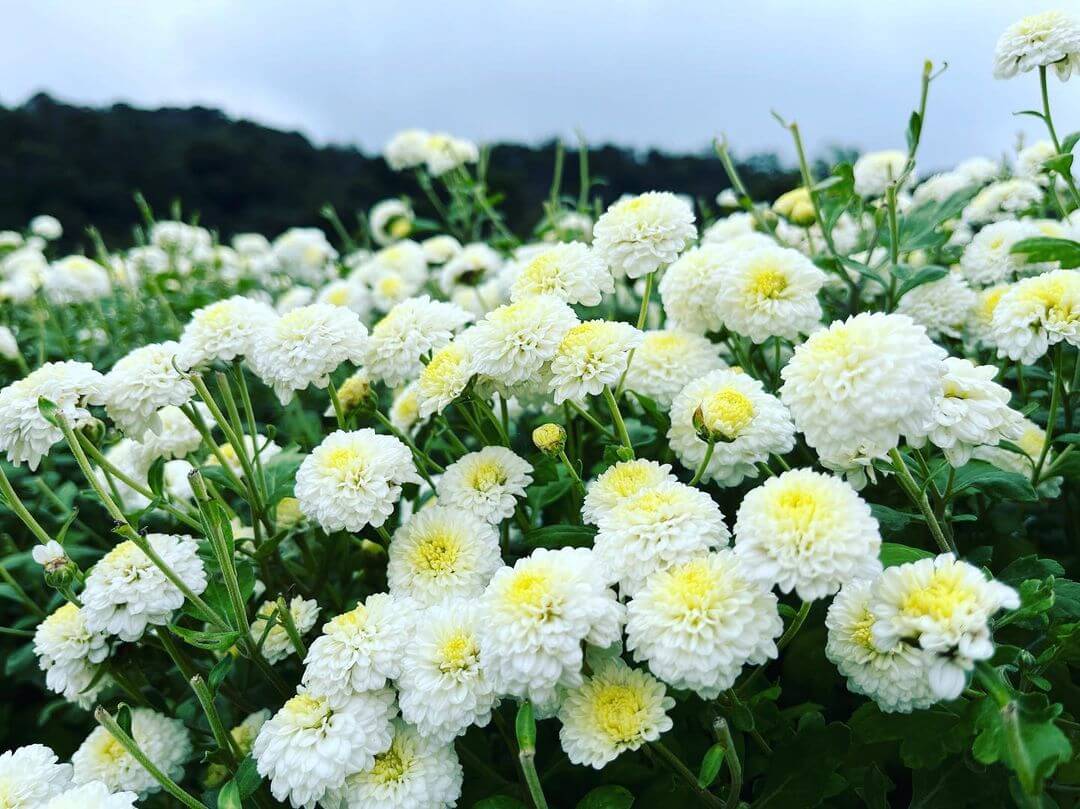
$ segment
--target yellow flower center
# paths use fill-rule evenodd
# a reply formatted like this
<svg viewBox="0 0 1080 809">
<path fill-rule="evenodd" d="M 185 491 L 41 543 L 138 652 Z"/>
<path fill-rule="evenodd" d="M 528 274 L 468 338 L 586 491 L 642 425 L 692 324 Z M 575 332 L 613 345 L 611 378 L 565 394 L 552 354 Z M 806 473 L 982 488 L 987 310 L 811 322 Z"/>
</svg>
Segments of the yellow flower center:
<svg viewBox="0 0 1080 809">
<path fill-rule="evenodd" d="M 436 575 L 452 572 L 460 556 L 461 547 L 459 538 L 444 530 L 437 530 L 421 541 L 414 549 L 411 556 L 412 565 L 415 570 L 432 575 Z"/>
<path fill-rule="evenodd" d="M 370 383 L 365 375 L 354 375 L 345 380 L 338 390 L 338 399 L 343 409 L 347 411 L 355 409 L 366 399 L 370 391 Z"/>
<path fill-rule="evenodd" d="M 631 506 L 634 511 L 647 515 L 655 516 L 672 503 L 675 497 L 674 493 L 670 491 L 649 490 L 643 493 L 634 499 Z"/>
<path fill-rule="evenodd" d="M 719 593 L 717 584 L 708 566 L 701 559 L 689 563 L 673 571 L 670 580 L 670 593 L 684 610 L 696 612 L 710 609 L 714 604 Z"/>
<path fill-rule="evenodd" d="M 329 292 L 324 299 L 327 303 L 338 306 L 345 306 L 348 302 L 348 288 L 344 285 L 340 285 Z"/>
<path fill-rule="evenodd" d="M 411 764 L 411 760 L 406 754 L 401 745 L 395 740 L 387 751 L 375 757 L 375 761 L 370 772 L 372 780 L 382 784 L 387 784 L 399 781 L 403 778 Z"/>
<path fill-rule="evenodd" d="M 99 750 L 100 757 L 106 760 L 115 766 L 129 753 L 120 742 L 110 734 L 103 742 Z"/>
<path fill-rule="evenodd" d="M 362 470 L 363 460 L 355 448 L 347 446 L 330 449 L 323 457 L 323 468 L 341 475 Z"/>
<path fill-rule="evenodd" d="M 791 524 L 799 533 L 805 533 L 816 517 L 818 506 L 817 498 L 810 492 L 804 489 L 791 489 L 781 493 L 775 501 L 776 514 L 781 519 Z"/>
<path fill-rule="evenodd" d="M 389 227 L 389 233 L 395 239 L 402 239 L 408 236 L 412 229 L 412 223 L 408 218 L 404 217 L 394 218 Z"/>
<path fill-rule="evenodd" d="M 507 482 L 507 476 L 504 470 L 494 461 L 487 460 L 476 463 L 472 468 L 468 476 L 468 485 L 477 491 L 486 492 L 495 487 L 503 485 Z"/>
<path fill-rule="evenodd" d="M 303 728 L 312 729 L 320 726 L 332 714 L 325 699 L 306 694 L 298 694 L 286 702 L 282 709 L 288 716 L 293 723 Z"/>
<path fill-rule="evenodd" d="M 383 296 L 389 298 L 393 298 L 399 295 L 403 288 L 403 281 L 397 274 L 387 274 L 380 277 L 376 283 L 376 290 Z"/>
<path fill-rule="evenodd" d="M 639 690 L 629 685 L 611 683 L 601 686 L 594 695 L 592 706 L 594 723 L 615 744 L 624 744 L 635 740 L 641 732 L 642 716 L 646 706 L 642 695 Z"/>
<path fill-rule="evenodd" d="M 904 614 L 913 617 L 927 616 L 937 620 L 946 620 L 952 617 L 954 613 L 963 608 L 974 604 L 976 600 L 972 591 L 964 587 L 963 580 L 959 574 L 949 569 L 934 572 L 929 584 L 908 593 L 901 602 L 901 609 Z"/>
<path fill-rule="evenodd" d="M 533 571 L 523 571 L 516 574 L 507 591 L 507 598 L 511 605 L 528 609 L 538 609 L 544 607 L 551 594 L 551 582 L 549 577 L 546 573 Z"/>
<path fill-rule="evenodd" d="M 686 341 L 684 337 L 678 334 L 668 332 L 649 335 L 646 340 L 647 349 L 659 353 L 673 353 L 684 348 Z"/>
<path fill-rule="evenodd" d="M 729 440 L 735 439 L 751 422 L 755 414 L 754 406 L 748 397 L 734 388 L 729 387 L 717 391 L 702 402 L 701 409 L 704 423 L 710 431 L 719 433 Z"/>
<path fill-rule="evenodd" d="M 146 558 L 136 545 L 130 541 L 124 541 L 116 546 L 106 554 L 105 559 L 108 563 L 120 567 L 140 567 Z"/>
<path fill-rule="evenodd" d="M 627 497 L 636 493 L 648 481 L 648 469 L 642 465 L 632 462 L 615 465 L 605 479 L 605 486 L 621 497 Z"/>
<path fill-rule="evenodd" d="M 784 273 L 771 264 L 765 264 L 753 270 L 747 289 L 748 294 L 757 298 L 774 300 L 778 299 L 788 286 L 788 279 Z"/>
<path fill-rule="evenodd" d="M 549 251 L 539 255 L 530 262 L 521 273 L 519 277 L 519 282 L 525 289 L 536 294 L 548 294 L 560 291 L 562 287 L 562 282 L 558 257 L 555 252 Z"/>
<path fill-rule="evenodd" d="M 443 672 L 460 671 L 469 667 L 476 661 L 479 651 L 475 639 L 470 635 L 464 632 L 457 632 L 445 639 L 438 649 L 439 669 Z"/>
<path fill-rule="evenodd" d="M 875 620 L 869 609 L 864 608 L 858 620 L 852 624 L 850 631 L 851 641 L 855 644 L 865 649 L 877 652 L 876 646 L 873 641 L 872 630 Z"/>
<path fill-rule="evenodd" d="M 1028 456 L 1034 460 L 1041 454 L 1045 439 L 1045 432 L 1041 429 L 1034 425 L 1028 425 L 1016 443 Z"/>
<path fill-rule="evenodd" d="M 283 340 L 301 340 L 309 337 L 316 317 L 315 312 L 305 307 L 291 310 L 291 311 L 281 316 L 277 325 L 277 333 Z"/>
</svg>

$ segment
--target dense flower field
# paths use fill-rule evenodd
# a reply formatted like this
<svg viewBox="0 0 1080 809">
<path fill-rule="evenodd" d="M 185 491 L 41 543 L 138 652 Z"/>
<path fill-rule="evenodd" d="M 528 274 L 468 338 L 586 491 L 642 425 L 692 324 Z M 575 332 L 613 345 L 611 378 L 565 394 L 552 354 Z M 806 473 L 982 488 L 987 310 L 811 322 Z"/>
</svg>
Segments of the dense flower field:
<svg viewBox="0 0 1080 809">
<path fill-rule="evenodd" d="M 351 226 L 326 209 L 327 228 L 235 236 L 228 245 L 177 210 L 164 219 L 143 202 L 132 248 L 94 243 L 90 255 L 56 255 L 62 224 L 47 215 L 0 235 L 1 513 L 0 647 L 11 693 L 38 693 L 27 745 L 0 755 L 0 808 L 163 806 L 382 808 L 856 807 L 1075 806 L 1080 795 L 1080 590 L 1076 509 L 1080 434 L 1080 197 L 1071 167 L 1078 135 L 1057 134 L 1047 85 L 1080 70 L 1080 22 L 1052 13 L 1024 19 L 1001 37 L 994 72 L 1029 80 L 1047 136 L 1003 162 L 979 157 L 924 177 L 916 159 L 937 73 L 927 63 L 904 149 L 872 153 L 813 177 L 797 124 L 783 121 L 799 153 L 803 184 L 770 203 L 749 198 L 722 141 L 716 147 L 733 183 L 713 203 L 658 190 L 600 205 L 583 151 L 573 198 L 563 193 L 563 160 L 532 234 L 509 233 L 485 176 L 490 153 L 448 135 L 403 131 L 385 149 L 388 164 L 415 174 L 425 198 L 382 201 Z M 73 744 L 56 727 L 82 728 Z"/>
</svg>

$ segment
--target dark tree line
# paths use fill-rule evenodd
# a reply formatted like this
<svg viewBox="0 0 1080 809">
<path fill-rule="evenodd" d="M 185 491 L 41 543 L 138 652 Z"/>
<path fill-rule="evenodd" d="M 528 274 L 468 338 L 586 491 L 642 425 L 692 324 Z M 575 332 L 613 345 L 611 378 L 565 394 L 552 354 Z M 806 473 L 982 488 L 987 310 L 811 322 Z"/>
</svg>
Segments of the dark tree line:
<svg viewBox="0 0 1080 809">
<path fill-rule="evenodd" d="M 200 222 L 227 237 L 236 232 L 257 231 L 272 236 L 291 226 L 324 225 L 318 213 L 324 203 L 332 203 L 346 220 L 379 200 L 404 193 L 420 199 L 412 176 L 392 172 L 379 155 L 367 155 L 354 148 L 313 146 L 302 134 L 271 129 L 206 108 L 141 110 L 121 103 L 105 109 L 70 106 L 42 94 L 15 108 L 0 108 L 0 228 L 21 228 L 37 213 L 52 213 L 65 224 L 65 247 L 84 246 L 86 226 L 96 225 L 109 245 L 127 245 L 137 213 L 131 195 L 139 189 L 160 217 L 167 213 L 174 199 L 182 201 L 185 215 L 197 214 Z M 655 188 L 682 192 L 710 203 L 729 183 L 723 168 L 712 153 L 675 155 L 657 151 L 641 153 L 610 145 L 590 148 L 590 171 L 604 200 Z M 505 196 L 501 206 L 512 229 L 526 234 L 535 223 L 551 185 L 555 143 L 534 146 L 499 144 L 493 148 L 488 185 Z M 771 155 L 761 155 L 741 162 L 743 176 L 755 197 L 769 200 L 796 184 L 796 175 Z M 576 196 L 578 189 L 576 153 L 568 152 L 563 192 Z"/>
</svg>

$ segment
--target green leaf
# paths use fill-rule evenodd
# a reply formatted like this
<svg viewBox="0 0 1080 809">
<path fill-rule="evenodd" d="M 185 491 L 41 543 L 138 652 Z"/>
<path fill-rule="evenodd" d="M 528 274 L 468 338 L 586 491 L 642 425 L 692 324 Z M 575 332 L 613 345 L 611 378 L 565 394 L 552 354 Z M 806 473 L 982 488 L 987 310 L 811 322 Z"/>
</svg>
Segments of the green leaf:
<svg viewBox="0 0 1080 809">
<path fill-rule="evenodd" d="M 530 547 L 540 547 L 554 549 L 565 547 L 591 547 L 596 533 L 596 528 L 592 526 L 560 524 L 530 529 L 523 537 L 523 542 Z"/>
<path fill-rule="evenodd" d="M 1003 470 L 983 461 L 974 460 L 957 469 L 954 475 L 952 497 L 967 491 L 975 491 L 997 499 L 1031 502 L 1037 501 L 1038 497 L 1028 478 L 1017 473 Z M 942 488 L 945 484 L 945 469 L 938 475 Z"/>
<path fill-rule="evenodd" d="M 1045 237 L 1037 237 L 1019 241 L 1012 246 L 1010 252 L 1014 254 L 1023 254 L 1028 263 L 1056 262 L 1060 262 L 1060 266 L 1064 269 L 1080 267 L 1080 242 L 1068 239 Z"/>
<path fill-rule="evenodd" d="M 267 492 L 267 504 L 273 506 L 283 498 L 293 496 L 296 471 L 306 456 L 302 453 L 294 449 L 288 449 L 279 453 L 268 460 L 261 460 L 266 480 Z"/>
<path fill-rule="evenodd" d="M 717 742 L 711 746 L 703 757 L 698 776 L 698 785 L 704 789 L 708 788 L 715 782 L 724 760 L 725 754 L 725 747 Z"/>
<path fill-rule="evenodd" d="M 41 414 L 49 424 L 55 427 L 59 426 L 57 414 L 57 405 L 50 400 L 42 396 L 38 400 L 38 409 Z"/>
<path fill-rule="evenodd" d="M 120 703 L 116 713 L 116 721 L 118 725 L 129 737 L 133 735 L 132 726 L 132 716 L 130 706 L 125 703 Z"/>
<path fill-rule="evenodd" d="M 473 809 L 526 809 L 525 805 L 519 800 L 503 795 L 497 795 L 480 800 L 473 805 Z"/>
<path fill-rule="evenodd" d="M 1074 157 L 1071 153 L 1057 155 L 1043 162 L 1043 169 L 1049 172 L 1055 172 L 1064 177 L 1071 176 Z"/>
<path fill-rule="evenodd" d="M 253 794 L 259 787 L 263 780 L 261 775 L 259 775 L 256 764 L 252 756 L 248 755 L 238 766 L 233 780 L 237 784 L 241 798 L 246 798 Z"/>
<path fill-rule="evenodd" d="M 847 753 L 850 735 L 847 728 L 837 722 L 826 726 L 818 716 L 803 717 L 795 737 L 776 746 L 771 757 L 759 796 L 754 802 L 754 809 L 806 809 L 820 805 L 835 786 L 832 778 Z"/>
<path fill-rule="evenodd" d="M 948 755 L 959 753 L 968 744 L 972 731 L 972 719 L 965 714 L 967 707 L 960 703 L 942 704 L 929 709 L 908 714 L 885 714 L 871 701 L 859 707 L 852 716 L 849 725 L 857 741 L 867 744 L 898 742 L 901 761 L 906 767 L 915 769 L 939 766 Z"/>
<path fill-rule="evenodd" d="M 617 785 L 606 785 L 591 790 L 582 800 L 577 803 L 577 809 L 628 809 L 634 804 L 634 795 L 624 787 Z"/>
<path fill-rule="evenodd" d="M 988 698 L 982 701 L 976 724 L 978 733 L 972 748 L 975 758 L 985 764 L 1000 762 L 1015 772 L 1024 791 L 1030 795 L 1040 794 L 1045 781 L 1059 765 L 1071 760 L 1072 749 L 1068 739 L 1053 721 L 1063 711 L 1060 704 L 1050 704 L 1043 694 L 1021 695 L 1001 707 Z"/>
<path fill-rule="evenodd" d="M 879 556 L 883 567 L 891 567 L 931 557 L 935 554 L 925 550 L 896 543 L 885 543 L 881 545 Z"/>
<path fill-rule="evenodd" d="M 226 651 L 234 645 L 241 633 L 237 631 L 201 631 L 188 629 L 171 624 L 167 628 L 187 643 L 201 649 L 222 652 Z"/>
<path fill-rule="evenodd" d="M 874 765 L 867 769 L 861 780 L 861 786 L 857 785 L 854 789 L 855 793 L 861 798 L 868 809 L 889 809 L 889 804 L 887 796 L 888 792 L 895 788 L 895 784 L 886 776 L 878 766 Z"/>
<path fill-rule="evenodd" d="M 532 705 L 530 701 L 526 700 L 520 704 L 516 717 L 515 724 L 516 737 L 521 750 L 534 750 L 536 741 L 536 724 Z"/>
<path fill-rule="evenodd" d="M 1022 584 L 1025 580 L 1033 578 L 1043 579 L 1050 576 L 1062 576 L 1065 572 L 1064 568 L 1055 560 L 1042 558 L 1032 554 L 1023 556 L 1016 559 L 994 576 L 997 580 L 1015 586 Z"/>
<path fill-rule="evenodd" d="M 218 794 L 217 805 L 218 809 L 243 809 L 239 788 L 234 780 L 230 780 L 222 786 Z"/>
<path fill-rule="evenodd" d="M 901 283 L 896 294 L 897 301 L 907 293 L 921 285 L 939 280 L 945 277 L 949 272 L 946 268 L 938 266 L 927 266 L 920 269 Z"/>
</svg>

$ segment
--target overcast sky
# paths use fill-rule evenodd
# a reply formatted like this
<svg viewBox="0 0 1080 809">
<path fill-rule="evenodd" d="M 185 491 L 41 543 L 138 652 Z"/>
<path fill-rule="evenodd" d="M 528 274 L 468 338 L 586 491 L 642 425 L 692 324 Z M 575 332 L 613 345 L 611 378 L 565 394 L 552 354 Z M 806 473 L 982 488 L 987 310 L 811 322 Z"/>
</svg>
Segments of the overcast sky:
<svg viewBox="0 0 1080 809">
<path fill-rule="evenodd" d="M 679 150 L 697 150 L 724 132 L 740 154 L 776 149 L 790 156 L 788 137 L 769 114 L 771 109 L 799 122 L 812 152 L 836 143 L 871 150 L 903 145 L 906 120 L 917 99 L 919 73 L 924 57 L 950 66 L 932 87 L 921 164 L 937 168 L 974 154 L 998 155 L 1012 147 L 1019 131 L 1040 135 L 1040 122 L 1011 113 L 1038 105 L 1037 79 L 1031 74 L 1003 83 L 990 76 L 994 45 L 1002 29 L 1022 15 L 1054 6 L 1080 13 L 1080 0 L 635 0 L 414 0 L 214 1 L 36 0 L 7 5 L 0 61 L 0 101 L 11 106 L 42 90 L 70 102 L 99 105 L 122 100 L 140 106 L 203 104 L 277 127 L 300 130 L 316 142 L 348 143 L 376 151 L 395 130 L 411 126 L 438 128 L 480 140 L 536 141 L 581 130 L 590 141 Z M 1059 132 L 1080 129 L 1080 79 L 1063 85 L 1053 78 L 1052 95 Z"/>
</svg>

